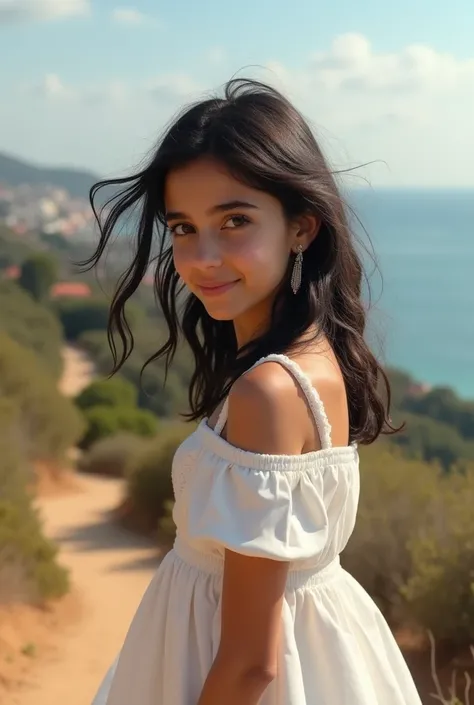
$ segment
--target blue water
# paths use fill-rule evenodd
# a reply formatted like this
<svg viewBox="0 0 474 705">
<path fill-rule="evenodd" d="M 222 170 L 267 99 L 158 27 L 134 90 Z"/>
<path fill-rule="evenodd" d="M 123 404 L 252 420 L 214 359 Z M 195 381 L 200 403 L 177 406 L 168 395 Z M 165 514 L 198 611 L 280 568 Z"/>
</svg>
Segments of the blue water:
<svg viewBox="0 0 474 705">
<path fill-rule="evenodd" d="M 382 274 L 371 273 L 370 284 L 375 307 L 371 316 L 371 332 L 382 339 L 385 362 L 409 371 L 416 379 L 432 384 L 452 386 L 462 397 L 474 399 L 474 191 L 429 191 L 368 189 L 352 194 L 351 200 L 370 238 Z M 368 244 L 367 236 L 361 231 L 362 243 Z M 367 260 L 369 275 L 374 267 Z"/>
</svg>

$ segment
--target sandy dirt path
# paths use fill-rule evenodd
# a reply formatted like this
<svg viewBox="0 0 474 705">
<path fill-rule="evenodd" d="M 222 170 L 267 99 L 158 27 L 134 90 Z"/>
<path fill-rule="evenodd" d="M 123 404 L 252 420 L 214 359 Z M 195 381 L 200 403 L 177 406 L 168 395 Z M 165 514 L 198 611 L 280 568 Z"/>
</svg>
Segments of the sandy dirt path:
<svg viewBox="0 0 474 705">
<path fill-rule="evenodd" d="M 60 391 L 66 396 L 75 396 L 81 392 L 95 377 L 95 369 L 93 363 L 84 351 L 72 345 L 65 345 L 62 350 L 62 354 L 64 365 L 63 373 L 59 385 Z"/>
<path fill-rule="evenodd" d="M 45 533 L 60 546 L 60 562 L 71 570 L 72 594 L 66 598 L 57 618 L 52 615 L 50 643 L 38 644 L 38 652 L 18 684 L 6 696 L 5 704 L 0 692 L 1 705 L 89 705 L 102 678 L 119 649 L 141 597 L 159 563 L 159 557 L 156 545 L 117 526 L 111 515 L 120 502 L 123 490 L 121 480 L 79 476 L 75 492 L 39 497 L 37 503 L 44 521 Z M 95 376 L 94 366 L 82 350 L 67 345 L 63 350 L 65 365 L 59 389 L 67 396 L 77 395 Z M 26 614 L 22 631 L 30 637 L 31 614 Z"/>
<path fill-rule="evenodd" d="M 81 478 L 82 492 L 64 497 L 41 499 L 39 504 L 45 523 L 46 533 L 59 544 L 61 561 L 72 570 L 74 590 L 79 599 L 81 617 L 68 627 L 60 629 L 53 649 L 38 659 L 24 684 L 10 696 L 8 705 L 89 705 L 101 679 L 119 649 L 137 605 L 158 564 L 157 548 L 152 543 L 123 530 L 111 522 L 109 514 L 119 503 L 122 490 L 120 481 L 88 477 Z"/>
</svg>

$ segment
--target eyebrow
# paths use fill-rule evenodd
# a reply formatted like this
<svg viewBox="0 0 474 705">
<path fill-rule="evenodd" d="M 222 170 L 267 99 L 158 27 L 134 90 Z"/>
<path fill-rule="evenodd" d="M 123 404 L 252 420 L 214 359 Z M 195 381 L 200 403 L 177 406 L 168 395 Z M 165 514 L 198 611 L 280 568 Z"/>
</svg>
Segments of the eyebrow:
<svg viewBox="0 0 474 705">
<path fill-rule="evenodd" d="M 206 214 L 210 215 L 221 212 L 225 212 L 239 208 L 250 209 L 257 209 L 259 207 L 249 202 L 238 200 L 231 201 L 215 205 L 208 210 Z M 170 211 L 166 213 L 166 221 L 184 219 L 190 218 L 186 213 L 179 211 Z"/>
</svg>

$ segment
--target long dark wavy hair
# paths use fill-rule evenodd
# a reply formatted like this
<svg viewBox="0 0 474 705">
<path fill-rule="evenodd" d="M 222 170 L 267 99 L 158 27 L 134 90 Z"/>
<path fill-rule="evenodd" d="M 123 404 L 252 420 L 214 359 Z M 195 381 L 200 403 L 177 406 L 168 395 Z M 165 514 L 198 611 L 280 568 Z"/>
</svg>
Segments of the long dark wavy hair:
<svg viewBox="0 0 474 705">
<path fill-rule="evenodd" d="M 125 315 L 125 307 L 153 262 L 155 291 L 168 328 L 168 340 L 146 363 L 164 357 L 167 370 L 183 336 L 194 355 L 195 364 L 189 388 L 190 420 L 210 415 L 228 392 L 233 382 L 259 358 L 270 353 L 286 353 L 293 350 L 302 336 L 312 328 L 326 336 L 336 355 L 345 381 L 349 409 L 350 441 L 371 443 L 382 433 L 394 432 L 389 420 L 390 390 L 387 376 L 365 341 L 366 312 L 362 299 L 363 269 L 349 222 L 346 205 L 331 171 L 306 121 L 290 102 L 274 88 L 253 80 L 235 79 L 226 84 L 223 98 L 211 98 L 187 108 L 166 131 L 148 162 L 136 175 L 102 181 L 94 185 L 89 196 L 100 231 L 100 241 L 94 254 L 82 265 L 89 269 L 99 262 L 112 236 L 128 213 L 138 213 L 133 262 L 120 278 L 111 304 L 108 335 L 114 362 L 112 374 L 118 371 L 129 356 L 133 347 L 133 337 Z M 304 254 L 303 281 L 297 296 L 292 293 L 289 282 L 294 258 L 289 259 L 287 274 L 274 303 L 271 321 L 267 331 L 239 351 L 232 322 L 211 319 L 199 298 L 185 291 L 174 266 L 171 241 L 166 224 L 164 194 L 166 178 L 170 171 L 203 157 L 212 158 L 223 164 L 235 178 L 249 186 L 267 192 L 278 199 L 289 219 L 302 214 L 316 214 L 321 222 L 319 233 Z M 113 187 L 113 195 L 97 208 L 98 193 L 105 187 Z M 121 353 L 117 354 L 115 332 L 121 340 Z"/>
</svg>

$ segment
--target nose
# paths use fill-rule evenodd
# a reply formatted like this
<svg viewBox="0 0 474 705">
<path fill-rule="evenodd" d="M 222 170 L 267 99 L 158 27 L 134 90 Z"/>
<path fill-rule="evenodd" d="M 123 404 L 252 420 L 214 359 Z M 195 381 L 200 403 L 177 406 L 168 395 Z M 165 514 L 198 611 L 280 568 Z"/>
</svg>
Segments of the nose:
<svg viewBox="0 0 474 705">
<path fill-rule="evenodd" d="M 202 269 L 212 268 L 221 266 L 223 262 L 222 251 L 220 244 L 217 238 L 210 233 L 200 233 L 198 238 L 196 238 L 196 245 L 193 258 L 195 267 Z"/>
</svg>

